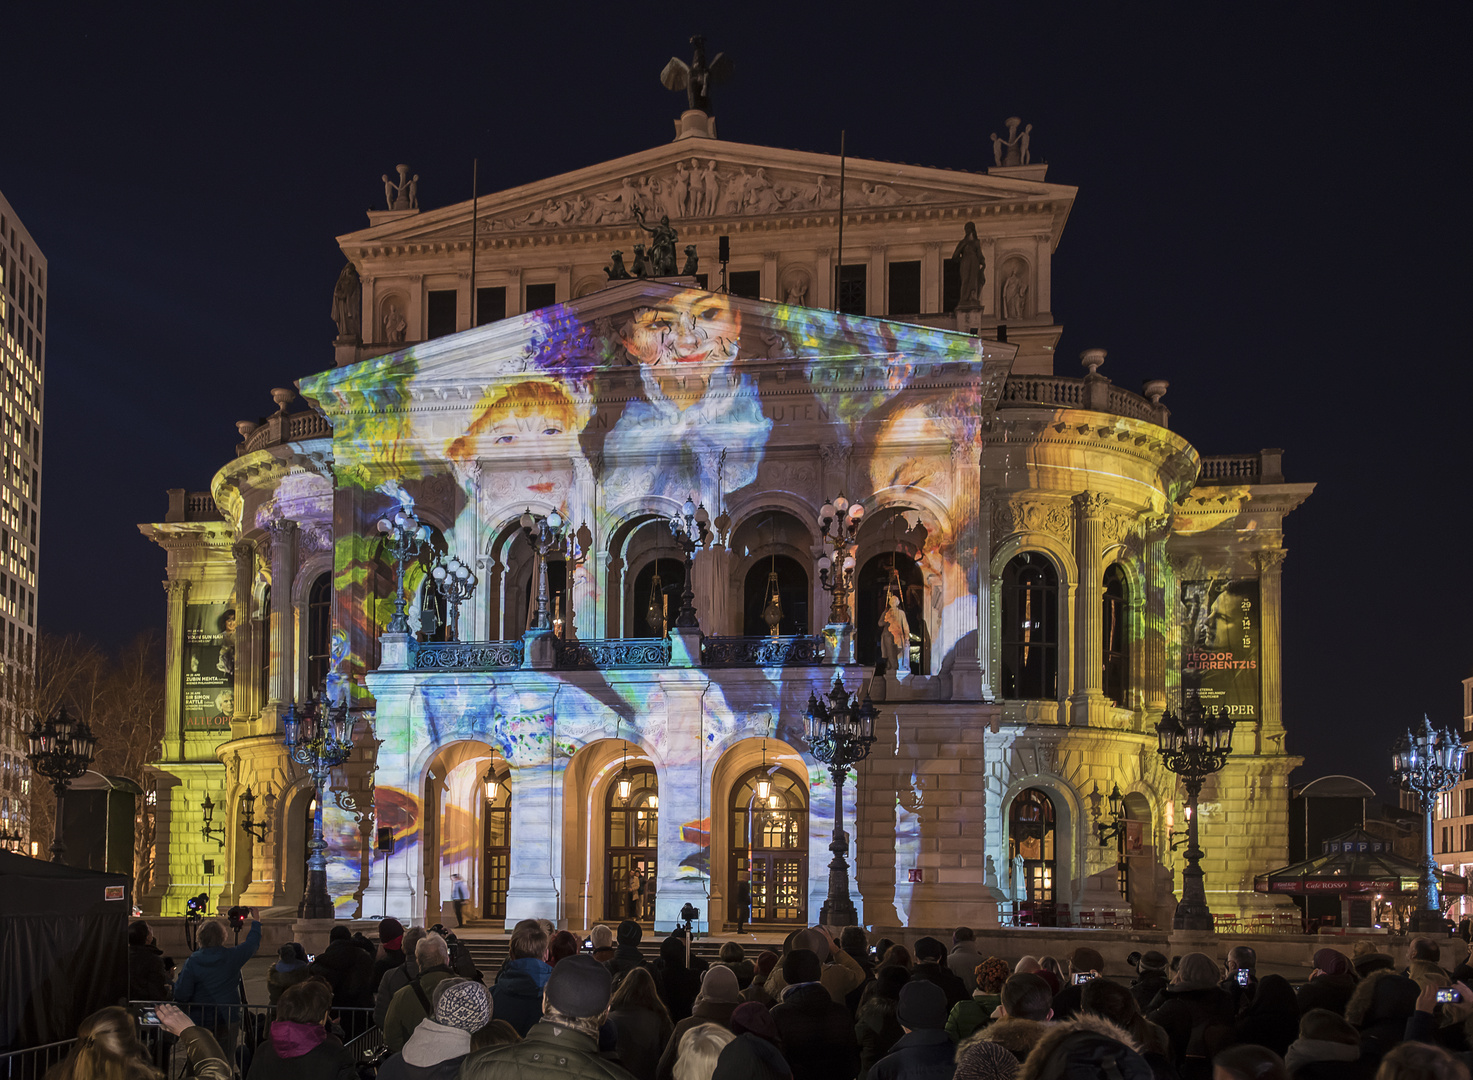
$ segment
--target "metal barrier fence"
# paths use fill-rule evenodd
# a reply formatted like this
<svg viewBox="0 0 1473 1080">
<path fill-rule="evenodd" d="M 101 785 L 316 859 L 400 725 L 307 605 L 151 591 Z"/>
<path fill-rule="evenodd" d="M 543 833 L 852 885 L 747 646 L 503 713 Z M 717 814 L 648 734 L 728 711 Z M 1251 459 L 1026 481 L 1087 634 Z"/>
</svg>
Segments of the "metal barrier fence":
<svg viewBox="0 0 1473 1080">
<path fill-rule="evenodd" d="M 138 1020 L 137 1033 L 150 1061 L 170 1077 L 183 1076 L 187 1063 L 185 1054 L 179 1050 L 178 1040 L 161 1027 L 143 1021 L 159 1004 L 177 1004 L 196 1024 L 214 1034 L 226 1058 L 245 1077 L 257 1048 L 267 1039 L 269 1026 L 276 1013 L 276 1006 L 182 1004 L 167 1002 L 133 1001 L 127 1005 Z M 372 1008 L 332 1008 L 332 1033 L 345 1044 L 357 1065 L 373 1064 L 379 1058 L 384 1044 L 382 1032 L 374 1023 Z M 0 1080 L 41 1080 L 47 1071 L 66 1057 L 76 1040 L 72 1039 L 0 1055 Z"/>
</svg>

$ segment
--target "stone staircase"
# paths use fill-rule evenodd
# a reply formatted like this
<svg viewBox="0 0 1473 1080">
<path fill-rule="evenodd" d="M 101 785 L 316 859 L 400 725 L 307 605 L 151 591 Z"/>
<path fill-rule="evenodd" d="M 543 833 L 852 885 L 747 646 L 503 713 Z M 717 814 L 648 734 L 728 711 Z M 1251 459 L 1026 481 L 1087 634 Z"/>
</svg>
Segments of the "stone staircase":
<svg viewBox="0 0 1473 1080">
<path fill-rule="evenodd" d="M 468 950 L 478 968 L 491 980 L 506 961 L 510 937 L 482 938 L 463 937 L 458 939 Z M 697 938 L 693 943 L 692 954 L 713 964 L 718 960 L 718 951 L 727 938 Z M 647 962 L 658 958 L 660 939 L 652 940 L 647 936 L 641 944 L 641 952 Z M 742 941 L 746 957 L 753 960 L 761 950 L 768 947 L 780 952 L 780 942 L 771 945 Z"/>
</svg>

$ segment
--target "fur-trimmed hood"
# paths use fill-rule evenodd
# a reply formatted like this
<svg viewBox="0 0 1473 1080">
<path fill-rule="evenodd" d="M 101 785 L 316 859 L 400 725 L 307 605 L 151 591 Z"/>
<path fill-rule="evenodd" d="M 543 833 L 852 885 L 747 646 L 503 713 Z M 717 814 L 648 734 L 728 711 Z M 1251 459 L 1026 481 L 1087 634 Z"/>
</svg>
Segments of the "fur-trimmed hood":
<svg viewBox="0 0 1473 1080">
<path fill-rule="evenodd" d="M 1382 970 L 1373 972 L 1358 984 L 1345 1009 L 1345 1020 L 1361 1029 L 1381 1021 L 1404 1019 L 1415 1010 L 1415 1002 L 1420 990 L 1417 983 L 1395 971 Z"/>
<path fill-rule="evenodd" d="M 1015 1080 L 1038 1080 L 1045 1075 L 1060 1075 L 1051 1067 L 1050 1059 L 1071 1036 L 1082 1033 L 1112 1040 L 1121 1044 L 1130 1051 L 1139 1068 L 1134 1071 L 1122 1063 L 1121 1073 L 1125 1080 L 1130 1080 L 1137 1074 L 1148 1079 L 1153 1075 L 1150 1068 L 1139 1055 L 1140 1048 L 1136 1040 L 1126 1031 L 1103 1017 L 1093 1014 L 1081 1013 L 1066 1021 L 1046 1025 L 1046 1031 L 1018 1072 Z"/>
<path fill-rule="evenodd" d="M 962 1043 L 975 1040 L 995 1042 L 1006 1048 L 1021 1060 L 1026 1057 L 1049 1029 L 1051 1024 L 1024 1018 L 1002 1017 L 977 1032 Z"/>
</svg>

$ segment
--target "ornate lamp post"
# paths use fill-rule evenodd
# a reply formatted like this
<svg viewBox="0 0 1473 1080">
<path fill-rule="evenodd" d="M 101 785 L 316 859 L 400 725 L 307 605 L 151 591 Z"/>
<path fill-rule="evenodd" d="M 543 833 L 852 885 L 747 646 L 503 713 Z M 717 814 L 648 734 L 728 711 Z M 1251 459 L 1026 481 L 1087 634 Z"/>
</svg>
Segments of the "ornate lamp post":
<svg viewBox="0 0 1473 1080">
<path fill-rule="evenodd" d="M 527 539 L 539 556 L 538 608 L 534 630 L 549 633 L 552 629 L 549 617 L 547 559 L 550 554 L 562 551 L 566 542 L 567 524 L 556 509 L 545 517 L 533 515 L 529 509 L 521 516 L 520 525 Z"/>
<path fill-rule="evenodd" d="M 300 915 L 303 919 L 332 919 L 336 913 L 326 886 L 326 845 L 323 834 L 323 808 L 325 792 L 331 769 L 345 761 L 351 752 L 352 721 L 345 704 L 331 705 L 325 695 L 318 701 L 299 707 L 294 704 L 289 707 L 283 722 L 286 748 L 290 759 L 306 767 L 314 782 L 315 802 L 312 837 L 308 844 L 309 853 L 307 879 Z"/>
<path fill-rule="evenodd" d="M 853 589 L 855 568 L 854 550 L 857 544 L 857 533 L 864 516 L 864 508 L 860 502 L 850 503 L 841 493 L 833 502 L 824 504 L 819 513 L 819 525 L 825 549 L 817 564 L 822 587 L 832 594 L 830 625 L 850 624 L 851 616 L 849 597 Z"/>
<path fill-rule="evenodd" d="M 1195 695 L 1184 707 L 1182 719 L 1168 709 L 1157 727 L 1159 752 L 1166 768 L 1181 777 L 1189 793 L 1185 813 L 1188 820 L 1186 858 L 1187 864 L 1183 871 L 1182 898 L 1175 910 L 1173 929 L 1212 931 L 1212 916 L 1207 905 L 1200 861 L 1204 853 L 1199 846 L 1197 800 L 1206 777 L 1220 770 L 1225 764 L 1230 751 L 1234 720 L 1222 714 L 1207 716 Z"/>
<path fill-rule="evenodd" d="M 73 710 L 63 704 L 43 722 L 33 718 L 27 758 L 37 773 L 51 781 L 56 797 L 54 838 L 50 848 L 53 862 L 62 863 L 65 848 L 62 838 L 63 804 L 66 791 L 71 781 L 84 774 L 95 756 L 96 741 L 86 721 L 73 715 Z"/>
<path fill-rule="evenodd" d="M 257 841 L 264 842 L 270 827 L 269 817 L 273 796 L 268 792 L 267 799 L 267 807 L 268 819 L 257 822 L 254 815 L 254 809 L 257 798 L 249 786 L 240 799 L 240 827 Z"/>
<path fill-rule="evenodd" d="M 223 847 L 225 840 L 225 829 L 223 825 L 217 826 L 213 825 L 214 804 L 207 793 L 201 805 L 203 817 L 201 832 L 204 839 L 208 840 L 213 839 L 219 847 Z"/>
<path fill-rule="evenodd" d="M 857 922 L 857 914 L 849 895 L 848 838 L 843 826 L 843 787 L 848 768 L 866 758 L 874 741 L 873 724 L 877 711 L 867 694 L 861 705 L 857 694 L 849 695 L 842 685 L 842 675 L 838 674 L 829 693 L 822 698 L 811 692 L 807 715 L 810 748 L 815 758 L 828 766 L 835 786 L 833 839 L 828 849 L 835 855 L 829 866 L 828 896 L 820 912 L 820 925 L 847 927 Z"/>
<path fill-rule="evenodd" d="M 1107 846 L 1108 841 L 1123 836 L 1125 829 L 1123 814 L 1123 799 L 1116 783 L 1108 797 L 1108 802 L 1111 820 L 1108 824 L 1102 821 L 1096 823 L 1096 830 L 1101 848 Z"/>
<path fill-rule="evenodd" d="M 1412 915 L 1411 928 L 1414 933 L 1442 932 L 1444 923 L 1439 901 L 1438 868 L 1433 856 L 1433 825 L 1435 801 L 1440 794 L 1452 788 L 1462 776 L 1465 752 L 1464 746 L 1453 732 L 1436 730 L 1424 714 L 1424 727 L 1414 734 L 1410 731 L 1394 745 L 1392 782 L 1418 797 L 1425 815 L 1424 858 L 1420 883 L 1419 909 Z"/>
<path fill-rule="evenodd" d="M 405 611 L 406 601 L 404 583 L 406 562 L 418 555 L 422 546 L 430 537 L 429 528 L 418 521 L 412 506 L 401 505 L 394 514 L 380 519 L 377 524 L 378 531 L 385 535 L 387 545 L 396 563 L 397 583 L 395 610 L 387 629 L 389 633 L 406 634 L 410 631 Z"/>
<path fill-rule="evenodd" d="M 694 605 L 692 582 L 693 555 L 697 547 L 706 543 L 709 533 L 710 517 L 703 504 L 698 505 L 689 497 L 685 502 L 680 512 L 670 518 L 668 523 L 674 538 L 684 552 L 685 578 L 681 608 L 675 624 L 678 629 L 698 629 L 699 623 Z"/>
<path fill-rule="evenodd" d="M 449 611 L 447 641 L 458 641 L 458 613 L 460 604 L 469 599 L 477 584 L 477 579 L 470 567 L 452 555 L 448 560 L 438 563 L 431 572 L 436 589 L 445 600 Z"/>
</svg>

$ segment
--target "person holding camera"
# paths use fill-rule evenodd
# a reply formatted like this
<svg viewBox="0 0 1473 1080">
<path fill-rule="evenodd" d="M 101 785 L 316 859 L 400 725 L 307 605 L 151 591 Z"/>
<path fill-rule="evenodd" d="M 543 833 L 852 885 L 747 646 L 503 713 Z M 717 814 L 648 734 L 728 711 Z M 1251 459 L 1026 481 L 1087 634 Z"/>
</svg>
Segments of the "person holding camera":
<svg viewBox="0 0 1473 1080">
<path fill-rule="evenodd" d="M 52 1080 L 86 1080 L 101 1076 L 159 1077 L 163 1075 L 151 1065 L 148 1049 L 138 1040 L 137 1023 L 162 1029 L 177 1037 L 187 1061 L 182 1076 L 186 1080 L 232 1080 L 234 1072 L 213 1035 L 197 1025 L 180 1009 L 172 1005 L 162 1004 L 143 1015 L 115 1006 L 104 1008 L 86 1017 L 77 1029 L 77 1037 L 64 1060 L 46 1074 Z"/>
<path fill-rule="evenodd" d="M 1079 1010 L 1084 984 L 1100 976 L 1105 963 L 1102 956 L 1096 949 L 1080 946 L 1073 951 L 1068 960 L 1068 982 L 1055 996 L 1053 1002 L 1054 1019 L 1059 1020 L 1071 1019 Z"/>
<path fill-rule="evenodd" d="M 182 1003 L 224 1005 L 242 1005 L 241 986 L 241 969 L 258 951 L 261 940 L 261 925 L 253 908 L 240 909 L 242 922 L 248 917 L 251 924 L 244 941 L 231 947 L 225 947 L 227 931 L 225 924 L 215 919 L 206 920 L 200 925 L 197 936 L 198 947 L 185 961 L 175 986 L 175 1000 Z"/>
<path fill-rule="evenodd" d="M 169 995 L 169 982 L 164 965 L 162 951 L 156 947 L 155 938 L 147 922 L 141 920 L 131 923 L 128 929 L 129 977 L 129 1000 L 165 1001 Z"/>
</svg>

